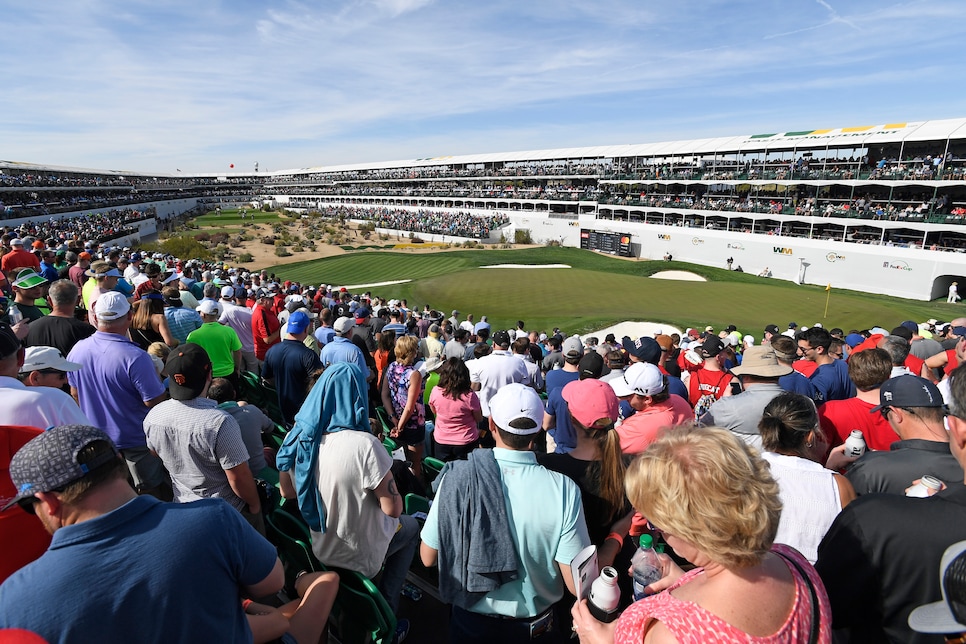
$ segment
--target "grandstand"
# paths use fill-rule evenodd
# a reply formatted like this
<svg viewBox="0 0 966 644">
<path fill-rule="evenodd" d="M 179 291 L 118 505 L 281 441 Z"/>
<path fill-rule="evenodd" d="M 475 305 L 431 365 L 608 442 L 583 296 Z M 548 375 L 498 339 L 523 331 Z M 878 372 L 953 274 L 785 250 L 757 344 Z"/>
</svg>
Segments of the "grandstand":
<svg viewBox="0 0 966 644">
<path fill-rule="evenodd" d="M 373 207 L 395 214 L 377 219 L 380 230 L 409 232 L 442 229 L 418 223 L 442 215 L 493 219 L 491 228 L 475 226 L 470 233 L 453 228 L 454 236 L 490 240 L 525 229 L 535 242 L 581 246 L 581 233 L 617 233 L 628 238 L 631 255 L 651 259 L 672 258 L 722 268 L 729 257 L 746 271 L 802 283 L 820 284 L 924 300 L 944 295 L 950 283 L 966 276 L 966 118 L 831 129 L 757 134 L 687 141 L 454 156 L 257 173 L 168 175 L 62 168 L 0 161 L 0 214 L 11 223 L 58 214 L 113 208 L 153 207 L 161 221 L 204 204 L 271 203 L 298 210 L 333 208 L 370 220 Z"/>
</svg>

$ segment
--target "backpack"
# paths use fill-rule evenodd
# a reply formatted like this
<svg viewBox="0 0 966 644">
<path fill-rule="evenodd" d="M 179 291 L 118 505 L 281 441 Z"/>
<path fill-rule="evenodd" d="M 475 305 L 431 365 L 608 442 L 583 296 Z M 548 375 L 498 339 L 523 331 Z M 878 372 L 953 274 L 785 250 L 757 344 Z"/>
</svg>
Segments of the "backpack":
<svg viewBox="0 0 966 644">
<path fill-rule="evenodd" d="M 692 372 L 688 383 L 689 391 L 689 396 L 692 400 L 697 396 L 693 406 L 696 420 L 708 412 L 714 402 L 723 396 L 724 392 L 722 382 L 727 378 L 732 377 L 729 371 L 722 372 L 716 383 L 712 385 L 709 383 L 701 382 L 699 374 L 708 370 L 703 369 Z M 704 393 L 702 393 L 701 385 L 705 385 Z"/>
</svg>

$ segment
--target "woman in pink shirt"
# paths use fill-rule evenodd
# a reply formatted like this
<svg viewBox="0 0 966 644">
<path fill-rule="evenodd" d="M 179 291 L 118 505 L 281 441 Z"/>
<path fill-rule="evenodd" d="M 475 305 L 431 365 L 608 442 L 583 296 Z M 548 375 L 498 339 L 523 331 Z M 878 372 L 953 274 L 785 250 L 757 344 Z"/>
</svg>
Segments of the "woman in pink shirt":
<svg viewBox="0 0 966 644">
<path fill-rule="evenodd" d="M 470 374 L 462 359 L 451 357 L 439 368 L 439 382 L 430 394 L 429 405 L 435 415 L 436 421 L 433 437 L 436 444 L 436 456 L 444 461 L 463 459 L 477 446 L 479 438 L 478 424 L 483 418 L 479 398 L 471 388 Z"/>
</svg>

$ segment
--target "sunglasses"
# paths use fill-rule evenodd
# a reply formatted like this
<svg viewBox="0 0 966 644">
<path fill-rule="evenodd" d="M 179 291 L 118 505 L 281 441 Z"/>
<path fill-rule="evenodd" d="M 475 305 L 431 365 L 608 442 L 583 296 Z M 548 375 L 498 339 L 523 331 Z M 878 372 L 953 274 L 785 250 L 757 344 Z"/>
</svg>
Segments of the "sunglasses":
<svg viewBox="0 0 966 644">
<path fill-rule="evenodd" d="M 887 419 L 890 412 L 892 411 L 893 407 L 888 406 L 886 407 L 882 407 L 879 412 L 884 419 Z M 897 407 L 907 413 L 913 413 L 907 408 Z"/>
</svg>

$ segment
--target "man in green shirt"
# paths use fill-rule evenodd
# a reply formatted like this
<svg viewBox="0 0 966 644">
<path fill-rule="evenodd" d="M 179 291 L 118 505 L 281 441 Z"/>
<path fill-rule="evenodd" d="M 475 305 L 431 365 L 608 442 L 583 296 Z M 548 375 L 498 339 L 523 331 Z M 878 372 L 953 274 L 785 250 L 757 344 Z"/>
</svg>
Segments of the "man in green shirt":
<svg viewBox="0 0 966 644">
<path fill-rule="evenodd" d="M 187 342 L 198 344 L 204 348 L 212 363 L 212 371 L 213 377 L 227 378 L 237 390 L 238 386 L 238 381 L 237 377 L 242 368 L 242 346 L 237 334 L 233 329 L 218 322 L 221 312 L 221 308 L 217 301 L 205 299 L 196 310 L 202 315 L 203 325 L 188 335 Z"/>
</svg>

